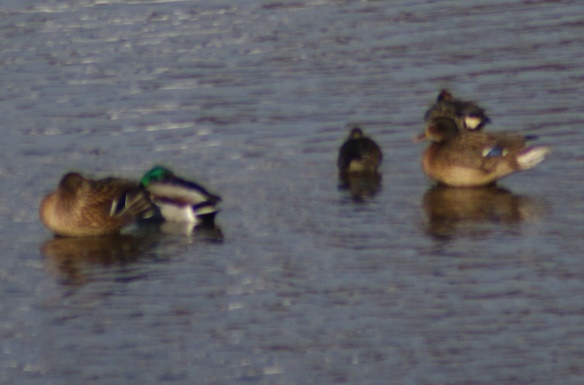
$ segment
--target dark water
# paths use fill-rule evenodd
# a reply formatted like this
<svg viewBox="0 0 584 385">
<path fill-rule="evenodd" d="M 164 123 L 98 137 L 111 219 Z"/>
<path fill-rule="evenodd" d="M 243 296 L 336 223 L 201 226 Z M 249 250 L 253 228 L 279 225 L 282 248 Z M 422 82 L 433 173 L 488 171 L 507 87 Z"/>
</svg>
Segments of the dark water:
<svg viewBox="0 0 584 385">
<path fill-rule="evenodd" d="M 0 4 L 0 94 L 1 126 L 0 275 L 0 383 L 17 384 L 584 384 L 584 257 L 583 150 L 584 6 L 577 1 L 469 1 L 465 2 L 316 0 L 282 1 L 69 1 L 9 0 Z M 169 165 L 180 174 L 196 177 L 225 198 L 217 232 L 191 233 L 185 228 L 133 229 L 123 236 L 98 240 L 54 240 L 37 219 L 38 202 L 69 169 L 91 174 L 136 177 L 157 162 Z M 533 171 L 508 177 L 495 189 L 464 191 L 433 188 L 420 171 L 419 157 L 425 145 L 410 142 L 422 127 L 422 114 L 444 86 L 461 98 L 478 100 L 493 120 L 490 131 L 518 130 L 540 135 L 540 142 L 551 145 L 554 153 Z M 338 187 L 335 167 L 336 151 L 347 133 L 346 124 L 360 123 L 384 150 L 383 180 L 360 199 Z"/>
</svg>

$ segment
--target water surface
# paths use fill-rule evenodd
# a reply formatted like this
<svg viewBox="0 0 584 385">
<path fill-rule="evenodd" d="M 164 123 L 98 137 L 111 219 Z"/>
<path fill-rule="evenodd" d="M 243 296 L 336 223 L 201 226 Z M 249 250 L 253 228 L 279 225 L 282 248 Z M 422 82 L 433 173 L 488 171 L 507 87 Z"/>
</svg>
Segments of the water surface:
<svg viewBox="0 0 584 385">
<path fill-rule="evenodd" d="M 582 234 L 584 229 L 582 128 L 584 41 L 583 5 L 572 1 L 478 2 L 312 0 L 288 1 L 10 1 L 0 5 L 0 107 L 2 111 L 0 233 L 3 257 L 0 261 L 0 383 L 13 384 L 344 384 L 582 384 L 584 380 L 584 267 Z M 115 175 L 135 178 L 158 162 L 182 175 L 196 178 L 225 199 L 216 231 L 192 233 L 186 228 L 133 228 L 118 237 L 95 240 L 53 239 L 37 218 L 38 202 L 69 169 L 96 176 Z M 554 148 L 551 156 L 534 170 L 507 178 L 495 189 L 464 191 L 434 188 L 421 172 L 419 159 L 425 145 L 412 143 L 411 138 L 421 130 L 423 113 L 443 87 L 459 97 L 479 101 L 494 122 L 487 130 L 527 132 Z M 352 124 L 359 124 L 383 147 L 384 161 L 380 185 L 366 191 L 339 188 L 335 166 L 337 151 Z"/>
</svg>

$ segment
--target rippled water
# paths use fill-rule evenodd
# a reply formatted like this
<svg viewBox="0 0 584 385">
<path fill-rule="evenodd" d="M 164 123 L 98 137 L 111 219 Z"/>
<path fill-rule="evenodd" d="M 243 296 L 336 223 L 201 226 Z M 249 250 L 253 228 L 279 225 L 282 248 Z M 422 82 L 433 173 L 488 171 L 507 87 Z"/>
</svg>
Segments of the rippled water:
<svg viewBox="0 0 584 385">
<path fill-rule="evenodd" d="M 584 258 L 583 152 L 584 6 L 577 1 L 469 1 L 465 2 L 316 0 L 282 1 L 151 1 L 93 0 L 71 1 L 7 0 L 0 5 L 0 108 L 2 112 L 0 234 L 3 256 L 0 261 L 0 384 L 242 384 L 584 384 Z M 178 174 L 195 177 L 225 199 L 216 230 L 192 233 L 183 227 L 135 228 L 120 237 L 86 240 L 53 238 L 37 218 L 38 203 L 64 172 L 74 169 L 88 174 L 136 177 L 155 163 L 169 164 Z M 490 131 L 516 130 L 537 134 L 540 142 L 551 145 L 554 153 L 533 171 L 511 176 L 494 189 L 456 190 L 432 187 L 421 172 L 419 159 L 424 146 L 410 140 L 421 129 L 423 113 L 441 88 L 449 88 L 457 97 L 479 101 L 493 120 Z M 385 153 L 380 184 L 353 184 L 353 190 L 339 187 L 335 166 L 337 149 L 355 122 L 377 141 Z"/>
</svg>

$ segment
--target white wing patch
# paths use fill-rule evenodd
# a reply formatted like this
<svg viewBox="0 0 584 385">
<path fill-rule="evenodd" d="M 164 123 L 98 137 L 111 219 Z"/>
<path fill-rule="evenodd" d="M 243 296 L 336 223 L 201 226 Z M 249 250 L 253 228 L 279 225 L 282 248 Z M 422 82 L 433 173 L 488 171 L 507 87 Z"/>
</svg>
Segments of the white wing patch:
<svg viewBox="0 0 584 385">
<path fill-rule="evenodd" d="M 193 212 L 191 206 L 183 206 L 181 207 L 169 204 L 159 204 L 160 211 L 163 218 L 167 221 L 180 222 L 193 223 L 197 223 L 197 219 Z"/>
<path fill-rule="evenodd" d="M 527 151 L 522 153 L 517 156 L 517 161 L 521 169 L 525 170 L 533 167 L 539 163 L 544 160 L 545 156 L 551 152 L 550 148 L 546 146 L 542 146 L 540 147 L 532 147 Z"/>
<path fill-rule="evenodd" d="M 174 185 L 170 185 L 162 183 L 151 183 L 147 189 L 151 194 L 169 199 L 178 201 L 190 204 L 197 204 L 208 200 L 208 197 L 204 194 L 198 191 L 191 189 L 183 188 L 179 186 Z"/>
<path fill-rule="evenodd" d="M 465 116 L 464 119 L 467 129 L 472 130 L 476 129 L 482 122 L 482 120 L 480 117 L 472 116 Z"/>
</svg>

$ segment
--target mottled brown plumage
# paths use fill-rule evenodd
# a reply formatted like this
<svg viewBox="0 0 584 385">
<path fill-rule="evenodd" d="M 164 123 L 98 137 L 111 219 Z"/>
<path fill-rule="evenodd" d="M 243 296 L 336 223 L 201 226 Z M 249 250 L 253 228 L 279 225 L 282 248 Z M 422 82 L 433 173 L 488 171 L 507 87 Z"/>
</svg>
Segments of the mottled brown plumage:
<svg viewBox="0 0 584 385">
<path fill-rule="evenodd" d="M 349 136 L 340 148 L 337 163 L 339 170 L 341 176 L 352 173 L 376 174 L 382 160 L 382 153 L 378 145 L 371 139 L 365 136 L 360 128 L 353 128 Z"/>
<path fill-rule="evenodd" d="M 506 134 L 490 134 L 479 132 L 459 132 L 456 122 L 449 118 L 442 117 L 433 119 L 427 126 L 424 134 L 418 138 L 427 139 L 433 142 L 425 151 L 422 158 L 422 166 L 425 173 L 431 178 L 443 184 L 455 187 L 477 187 L 491 184 L 504 177 L 515 172 L 530 169 L 543 160 L 550 150 L 547 146 L 528 147 L 526 137 L 520 135 Z"/>
<path fill-rule="evenodd" d="M 136 182 L 115 178 L 107 178 L 99 180 L 87 179 L 77 173 L 67 173 L 61 180 L 56 190 L 44 197 L 40 205 L 39 214 L 42 222 L 48 229 L 61 236 L 96 236 L 116 233 L 123 227 L 131 223 L 137 218 L 148 214 L 152 209 L 152 205 L 147 196 Z"/>
<path fill-rule="evenodd" d="M 439 94 L 434 105 L 431 106 L 425 113 L 424 119 L 427 124 L 431 123 L 433 119 L 441 117 L 446 117 L 454 120 L 460 130 L 480 130 L 491 121 L 483 109 L 473 102 L 459 100 L 454 98 L 452 94 L 443 88 Z"/>
</svg>

